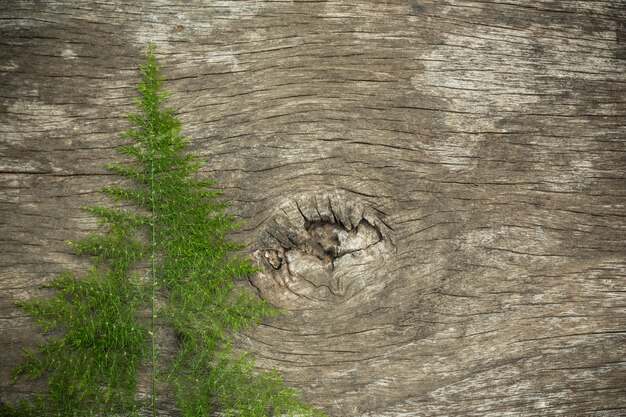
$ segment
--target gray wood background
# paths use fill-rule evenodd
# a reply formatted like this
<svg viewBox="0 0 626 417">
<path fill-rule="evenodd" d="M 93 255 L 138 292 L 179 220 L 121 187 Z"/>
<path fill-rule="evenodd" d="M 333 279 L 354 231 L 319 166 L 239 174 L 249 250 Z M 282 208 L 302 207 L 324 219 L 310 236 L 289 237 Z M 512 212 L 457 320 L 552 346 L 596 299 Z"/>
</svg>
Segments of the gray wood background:
<svg viewBox="0 0 626 417">
<path fill-rule="evenodd" d="M 117 158 L 118 132 L 124 130 L 145 47 L 154 40 L 174 106 L 195 151 L 209 159 L 202 171 L 218 180 L 234 213 L 246 222 L 235 238 L 248 244 L 246 251 L 264 270 L 249 281 L 267 300 L 290 311 L 239 337 L 238 345 L 255 353 L 259 369 L 276 367 L 304 398 L 334 417 L 626 415 L 626 261 L 625 239 L 626 5 L 622 0 L 388 1 L 77 1 L 8 1 L 0 3 L 0 399 L 13 400 L 41 386 L 24 383 L 9 387 L 10 370 L 19 360 L 21 347 L 32 347 L 41 337 L 13 302 L 40 293 L 38 287 L 62 270 L 83 270 L 86 261 L 73 256 L 64 243 L 99 227 L 79 207 L 104 200 L 98 190 L 119 180 L 103 167 Z"/>
</svg>

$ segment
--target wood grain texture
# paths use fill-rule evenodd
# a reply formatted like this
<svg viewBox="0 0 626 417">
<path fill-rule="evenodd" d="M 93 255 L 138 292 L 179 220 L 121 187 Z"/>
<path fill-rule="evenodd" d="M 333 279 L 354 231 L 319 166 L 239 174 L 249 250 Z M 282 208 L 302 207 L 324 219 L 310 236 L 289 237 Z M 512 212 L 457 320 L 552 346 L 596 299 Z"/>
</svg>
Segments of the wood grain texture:
<svg viewBox="0 0 626 417">
<path fill-rule="evenodd" d="M 62 270 L 85 268 L 85 261 L 73 256 L 63 242 L 98 227 L 79 207 L 104 200 L 97 190 L 120 179 L 104 170 L 104 163 L 119 158 L 115 150 L 138 79 L 136 67 L 149 40 L 154 40 L 174 106 L 195 151 L 208 159 L 203 172 L 219 180 L 233 213 L 247 222 L 236 238 L 248 244 L 247 251 L 264 269 L 249 282 L 264 298 L 290 311 L 248 332 L 237 341 L 241 348 L 253 350 L 260 368 L 278 367 L 288 384 L 301 389 L 304 398 L 334 417 L 626 415 L 626 260 L 625 239 L 626 105 L 626 6 L 622 0 L 388 1 L 14 1 L 0 3 L 0 345 L 0 398 L 14 399 L 38 387 L 24 382 L 10 388 L 9 375 L 23 348 L 39 340 L 31 321 L 11 303 L 39 292 L 38 287 Z"/>
</svg>

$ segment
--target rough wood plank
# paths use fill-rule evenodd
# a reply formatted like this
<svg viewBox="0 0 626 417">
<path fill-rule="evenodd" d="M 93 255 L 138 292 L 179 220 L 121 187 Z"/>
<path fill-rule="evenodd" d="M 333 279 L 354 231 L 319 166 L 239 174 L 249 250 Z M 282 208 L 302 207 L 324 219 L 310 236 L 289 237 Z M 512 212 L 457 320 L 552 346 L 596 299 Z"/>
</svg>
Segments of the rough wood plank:
<svg viewBox="0 0 626 417">
<path fill-rule="evenodd" d="M 615 415 L 626 414 L 626 270 L 624 232 L 626 6 L 623 1 L 272 1 L 104 2 L 64 0 L 43 2 L 17 1 L 0 4 L 0 227 L 0 345 L 0 393 L 9 400 L 37 388 L 26 384 L 8 387 L 8 377 L 22 346 L 32 346 L 37 338 L 30 322 L 11 302 L 38 292 L 37 287 L 59 271 L 85 267 L 62 243 L 97 227 L 78 207 L 103 200 L 96 190 L 117 180 L 103 169 L 103 162 L 115 159 L 116 133 L 123 130 L 137 76 L 135 69 L 148 40 L 155 40 L 175 106 L 195 149 L 209 160 L 204 171 L 219 180 L 235 213 L 247 222 L 238 236 L 265 271 L 250 280 L 265 298 L 291 311 L 241 337 L 240 346 L 255 352 L 260 368 L 277 367 L 305 398 L 334 416 Z M 306 256 L 324 257 L 322 264 Z"/>
</svg>

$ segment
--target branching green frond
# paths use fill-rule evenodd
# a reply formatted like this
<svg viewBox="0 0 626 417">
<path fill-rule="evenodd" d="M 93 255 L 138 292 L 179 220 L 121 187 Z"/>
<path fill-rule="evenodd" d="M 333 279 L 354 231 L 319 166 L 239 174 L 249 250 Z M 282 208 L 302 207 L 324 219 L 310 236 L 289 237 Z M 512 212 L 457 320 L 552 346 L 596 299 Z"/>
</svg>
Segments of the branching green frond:
<svg viewBox="0 0 626 417">
<path fill-rule="evenodd" d="M 227 203 L 219 199 L 223 192 L 213 188 L 214 180 L 197 178 L 203 161 L 196 155 L 185 151 L 188 141 L 181 133 L 181 125 L 173 110 L 163 106 L 168 94 L 160 89 L 163 79 L 154 54 L 154 46 L 150 45 L 140 71 L 142 78 L 138 85 L 137 111 L 127 117 L 133 126 L 121 135 L 132 143 L 119 146 L 120 153 L 133 160 L 131 164 L 110 164 L 108 168 L 136 184 L 130 187 L 108 186 L 102 191 L 115 200 L 133 204 L 131 208 L 86 207 L 86 211 L 97 217 L 103 226 L 102 230 L 70 244 L 77 254 L 89 256 L 94 265 L 82 277 L 65 272 L 45 285 L 54 295 L 19 302 L 18 306 L 28 313 L 48 337 L 33 350 L 24 352 L 22 364 L 15 368 L 14 377 L 47 378 L 48 392 L 15 407 L 0 404 L 0 413 L 11 416 L 20 409 L 24 416 L 90 416 L 145 415 L 147 405 L 155 417 L 158 404 L 156 393 L 157 367 L 165 370 L 163 380 L 173 387 L 181 414 L 186 417 L 210 416 L 219 411 L 224 416 L 252 417 L 279 416 L 324 416 L 321 412 L 302 403 L 294 390 L 284 387 L 276 372 L 256 372 L 251 357 L 233 352 L 233 334 L 281 312 L 255 295 L 237 288 L 236 281 L 257 271 L 248 260 L 232 255 L 243 246 L 228 239 L 228 234 L 240 224 L 226 212 Z M 178 349 L 173 359 L 160 353 L 155 342 L 155 319 L 157 314 L 170 325 L 179 340 Z M 152 368 L 149 405 L 137 400 L 137 373 L 140 366 Z M 152 313 L 149 321 L 139 318 L 147 309 Z M 149 273 L 140 277 L 141 268 Z"/>
<path fill-rule="evenodd" d="M 122 145 L 117 148 L 122 154 L 136 158 L 139 162 L 144 160 L 144 156 L 142 152 L 141 147 L 137 145 Z M 139 131 L 133 131 L 137 133 L 131 133 L 128 130 L 128 136 L 135 137 L 142 133 Z"/>
<path fill-rule="evenodd" d="M 117 163 L 112 163 L 107 165 L 107 168 L 112 171 L 116 172 L 129 179 L 133 180 L 142 185 L 147 185 L 149 182 L 149 175 L 144 170 Z"/>
<path fill-rule="evenodd" d="M 38 345 L 36 352 L 25 352 L 23 363 L 15 369 L 15 376 L 22 375 L 31 378 L 38 378 L 45 374 L 48 376 L 48 394 L 45 401 L 45 415 L 82 416 L 97 411 L 130 410 L 135 409 L 136 368 L 145 351 L 146 329 L 137 320 L 135 310 L 145 298 L 136 278 L 110 279 L 94 268 L 87 276 L 80 279 L 70 274 L 63 274 L 51 282 L 48 286 L 57 290 L 55 296 L 48 300 L 19 303 L 21 307 L 31 314 L 46 331 L 61 326 L 64 332 L 59 336 L 50 336 L 46 342 Z"/>
<path fill-rule="evenodd" d="M 125 227 L 136 228 L 150 223 L 150 217 L 139 213 L 137 211 L 97 206 L 89 206 L 82 209 L 100 218 L 102 222 L 104 222 L 117 225 L 119 227 Z M 110 195 L 114 194 L 118 196 L 122 193 L 126 194 L 127 191 L 133 192 L 134 190 L 119 188 L 120 192 L 117 187 L 110 187 L 102 191 Z M 130 199 L 129 197 L 125 197 L 123 198 Z"/>
<path fill-rule="evenodd" d="M 104 193 L 108 195 L 117 201 L 124 200 L 138 205 L 146 208 L 150 207 L 151 194 L 146 190 L 135 188 L 124 187 L 116 186 L 109 186 L 111 187 L 106 187 L 101 190 Z"/>
<path fill-rule="evenodd" d="M 79 256 L 84 254 L 93 256 L 96 263 L 107 263 L 113 271 L 120 273 L 130 268 L 134 263 L 140 259 L 145 252 L 145 250 L 141 244 L 135 237 L 132 230 L 110 223 L 108 233 L 104 234 L 90 234 L 85 238 L 77 242 L 68 242 Z"/>
</svg>

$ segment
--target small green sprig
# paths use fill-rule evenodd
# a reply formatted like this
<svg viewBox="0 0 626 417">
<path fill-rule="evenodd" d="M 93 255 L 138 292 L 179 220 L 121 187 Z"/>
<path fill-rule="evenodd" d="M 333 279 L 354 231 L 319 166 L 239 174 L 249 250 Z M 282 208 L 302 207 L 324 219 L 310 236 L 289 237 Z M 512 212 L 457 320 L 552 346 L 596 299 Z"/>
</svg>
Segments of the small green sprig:
<svg viewBox="0 0 626 417">
<path fill-rule="evenodd" d="M 181 414 L 186 417 L 208 416 L 217 411 L 226 416 L 324 416 L 322 412 L 302 403 L 293 389 L 285 388 L 276 372 L 255 372 L 252 359 L 246 354 L 234 354 L 232 334 L 280 312 L 253 294 L 237 289 L 236 281 L 256 271 L 249 260 L 232 255 L 242 247 L 226 237 L 239 224 L 225 212 L 227 204 L 219 199 L 221 192 L 213 188 L 214 181 L 197 176 L 202 163 L 197 155 L 185 151 L 188 141 L 181 133 L 180 123 L 172 109 L 163 107 L 167 94 L 160 89 L 163 82 L 151 43 L 146 53 L 146 60 L 140 67 L 142 78 L 138 85 L 137 110 L 128 117 L 133 126 L 121 135 L 129 142 L 118 149 L 130 161 L 108 165 L 110 169 L 127 179 L 133 186 L 110 186 L 102 190 L 107 196 L 135 207 L 122 209 L 98 206 L 85 208 L 105 226 L 104 232 L 71 244 L 77 254 L 92 255 L 93 267 L 81 278 L 66 272 L 46 285 L 54 291 L 53 297 L 34 299 L 18 303 L 49 336 L 35 351 L 25 351 L 23 363 L 15 368 L 14 377 L 47 378 L 48 392 L 16 407 L 0 404 L 0 409 L 8 415 L 72 416 L 137 415 L 149 408 L 156 417 L 158 405 L 156 382 L 158 378 L 172 385 Z M 172 327 L 178 338 L 177 354 L 172 358 L 157 353 L 155 339 L 157 317 Z M 137 393 L 137 368 L 143 364 L 151 367 L 152 387 L 148 403 L 139 401 Z M 139 312 L 147 307 L 151 310 L 151 320 L 141 320 Z M 150 271 L 146 277 L 138 273 L 142 266 Z"/>
</svg>

